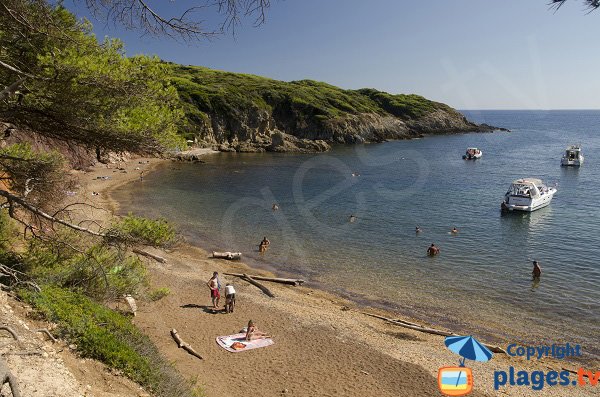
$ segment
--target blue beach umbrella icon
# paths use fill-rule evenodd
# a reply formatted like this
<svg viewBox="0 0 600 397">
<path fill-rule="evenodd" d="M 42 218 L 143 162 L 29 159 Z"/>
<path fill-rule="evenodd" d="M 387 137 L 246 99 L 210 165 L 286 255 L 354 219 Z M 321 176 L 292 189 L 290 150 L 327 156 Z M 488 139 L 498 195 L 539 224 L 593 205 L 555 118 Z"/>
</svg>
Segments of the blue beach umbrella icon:
<svg viewBox="0 0 600 397">
<path fill-rule="evenodd" d="M 450 336 L 445 338 L 445 346 L 451 351 L 461 356 L 462 360 L 459 359 L 459 363 L 460 367 L 464 367 L 465 360 L 467 359 L 475 361 L 486 362 L 490 360 L 493 356 L 493 353 L 486 347 L 478 341 L 472 336 Z M 462 372 L 459 372 L 456 385 L 459 383 Z"/>
</svg>

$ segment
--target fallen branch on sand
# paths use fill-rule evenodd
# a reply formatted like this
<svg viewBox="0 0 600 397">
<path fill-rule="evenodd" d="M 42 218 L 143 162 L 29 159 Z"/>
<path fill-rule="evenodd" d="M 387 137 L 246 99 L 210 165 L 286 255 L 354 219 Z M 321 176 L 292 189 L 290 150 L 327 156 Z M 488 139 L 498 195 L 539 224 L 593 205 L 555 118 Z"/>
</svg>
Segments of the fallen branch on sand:
<svg viewBox="0 0 600 397">
<path fill-rule="evenodd" d="M 297 286 L 302 284 L 306 281 L 299 279 L 276 278 L 270 277 L 252 275 L 251 277 L 256 280 L 266 281 L 287 284 Z M 225 273 L 223 274 L 242 278 L 246 276 L 245 274 L 233 273 Z"/>
<path fill-rule="evenodd" d="M 180 337 L 175 329 L 170 330 L 171 335 L 178 345 L 179 348 L 183 348 L 185 350 L 190 354 L 200 359 L 204 358 L 192 348 L 189 344 L 184 342 Z"/>
<path fill-rule="evenodd" d="M 165 263 L 167 262 L 166 259 L 160 256 L 152 254 L 146 251 L 144 251 L 140 249 L 134 248 L 132 251 L 137 254 L 145 256 L 153 259 L 161 263 Z"/>
<path fill-rule="evenodd" d="M 269 297 L 274 298 L 275 296 L 268 288 L 259 283 L 250 276 L 246 275 L 248 274 L 243 274 L 241 278 L 242 279 L 257 287 L 258 288 Z"/>
<path fill-rule="evenodd" d="M 458 336 L 457 334 L 450 332 L 439 330 L 434 329 L 422 326 L 418 324 L 402 320 L 397 320 L 388 318 L 378 315 L 365 312 L 361 312 L 362 314 L 389 322 L 395 325 L 425 333 L 438 335 L 445 336 Z M 495 353 L 501 353 L 506 354 L 506 351 L 500 347 L 486 344 L 483 345 Z"/>
</svg>

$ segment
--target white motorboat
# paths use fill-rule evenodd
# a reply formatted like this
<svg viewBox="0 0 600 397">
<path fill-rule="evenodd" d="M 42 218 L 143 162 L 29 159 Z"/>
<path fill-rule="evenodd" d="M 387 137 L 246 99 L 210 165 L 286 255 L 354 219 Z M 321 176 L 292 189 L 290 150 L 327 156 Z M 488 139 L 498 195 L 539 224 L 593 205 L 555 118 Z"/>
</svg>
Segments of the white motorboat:
<svg viewBox="0 0 600 397">
<path fill-rule="evenodd" d="M 501 205 L 501 210 L 514 211 L 523 211 L 530 212 L 544 207 L 548 205 L 557 191 L 556 187 L 547 187 L 542 180 L 533 178 L 525 178 L 514 181 L 505 195 L 504 200 Z"/>
<path fill-rule="evenodd" d="M 480 149 L 473 147 L 469 147 L 471 148 L 467 148 L 465 155 L 464 154 L 462 158 L 468 160 L 473 160 L 478 159 L 482 157 L 482 152 Z"/>
<path fill-rule="evenodd" d="M 566 149 L 564 154 L 561 160 L 561 166 L 579 166 L 583 165 L 584 157 L 582 154 L 580 145 L 571 145 Z"/>
</svg>

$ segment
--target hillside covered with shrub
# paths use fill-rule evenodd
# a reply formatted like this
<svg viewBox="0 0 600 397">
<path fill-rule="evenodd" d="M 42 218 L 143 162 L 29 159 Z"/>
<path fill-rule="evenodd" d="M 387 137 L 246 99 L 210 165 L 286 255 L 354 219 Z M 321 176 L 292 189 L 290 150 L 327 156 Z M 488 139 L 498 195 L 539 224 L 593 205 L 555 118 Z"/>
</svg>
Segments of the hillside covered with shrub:
<svg viewBox="0 0 600 397">
<path fill-rule="evenodd" d="M 346 90 L 324 83 L 311 80 L 284 82 L 254 75 L 227 72 L 201 67 L 169 64 L 171 81 L 178 91 L 188 122 L 184 129 L 185 138 L 197 141 L 205 146 L 213 146 L 221 150 L 244 151 L 326 151 L 332 143 L 349 143 L 378 142 L 390 139 L 407 139 L 425 134 L 490 131 L 492 127 L 470 123 L 462 114 L 442 103 L 435 102 L 414 94 L 391 94 L 373 89 Z"/>
</svg>

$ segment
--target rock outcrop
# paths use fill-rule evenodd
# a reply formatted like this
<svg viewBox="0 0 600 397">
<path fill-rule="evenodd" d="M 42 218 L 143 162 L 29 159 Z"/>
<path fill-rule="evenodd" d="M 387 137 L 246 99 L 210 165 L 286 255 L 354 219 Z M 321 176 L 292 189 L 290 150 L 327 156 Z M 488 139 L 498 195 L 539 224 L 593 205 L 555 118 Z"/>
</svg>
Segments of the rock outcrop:
<svg viewBox="0 0 600 397">
<path fill-rule="evenodd" d="M 283 152 L 320 152 L 329 150 L 332 144 L 352 144 L 416 138 L 429 134 L 445 134 L 475 132 L 490 132 L 500 129 L 484 124 L 475 124 L 453 109 L 437 109 L 427 115 L 414 119 L 403 120 L 395 116 L 372 113 L 349 114 L 319 122 L 291 116 L 287 117 L 257 109 L 247 109 L 240 112 L 234 117 L 226 117 L 222 114 L 208 114 L 210 122 L 201 124 L 195 137 L 201 146 L 221 151 L 254 152 L 268 151 Z"/>
<path fill-rule="evenodd" d="M 318 152 L 327 150 L 335 143 L 350 144 L 414 138 L 429 134 L 442 134 L 466 132 L 490 132 L 496 128 L 485 125 L 478 125 L 466 119 L 464 115 L 444 104 L 428 100 L 418 95 L 390 94 L 372 89 L 346 90 L 324 83 L 308 80 L 284 82 L 251 75 L 232 73 L 199 67 L 172 65 L 173 81 L 180 95 L 188 120 L 187 137 L 202 146 L 222 151 L 253 152 L 261 151 Z"/>
</svg>

